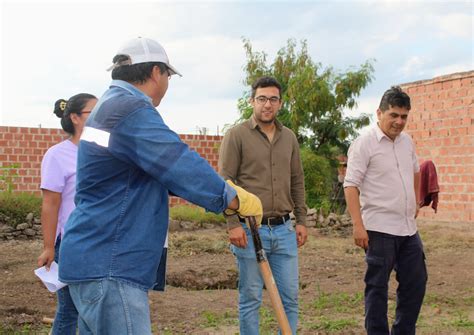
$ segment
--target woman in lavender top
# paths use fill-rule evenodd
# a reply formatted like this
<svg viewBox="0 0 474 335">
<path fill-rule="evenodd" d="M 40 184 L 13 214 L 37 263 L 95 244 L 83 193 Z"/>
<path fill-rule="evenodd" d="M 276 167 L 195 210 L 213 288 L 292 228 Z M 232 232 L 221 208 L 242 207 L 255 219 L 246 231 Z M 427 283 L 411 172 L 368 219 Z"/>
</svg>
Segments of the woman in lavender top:
<svg viewBox="0 0 474 335">
<path fill-rule="evenodd" d="M 64 131 L 69 134 L 69 138 L 49 148 L 42 160 L 41 173 L 42 207 L 41 214 L 44 248 L 38 259 L 38 266 L 45 265 L 48 269 L 53 261 L 59 262 L 59 248 L 65 225 L 70 214 L 75 207 L 74 201 L 76 177 L 77 146 L 86 120 L 97 102 L 97 98 L 90 94 L 82 93 L 73 96 L 67 101 L 63 99 L 56 101 L 54 112 L 61 120 L 61 125 Z M 78 314 L 70 296 L 67 286 L 57 292 L 58 303 L 53 328 L 53 334 L 75 334 L 78 320 Z"/>
</svg>

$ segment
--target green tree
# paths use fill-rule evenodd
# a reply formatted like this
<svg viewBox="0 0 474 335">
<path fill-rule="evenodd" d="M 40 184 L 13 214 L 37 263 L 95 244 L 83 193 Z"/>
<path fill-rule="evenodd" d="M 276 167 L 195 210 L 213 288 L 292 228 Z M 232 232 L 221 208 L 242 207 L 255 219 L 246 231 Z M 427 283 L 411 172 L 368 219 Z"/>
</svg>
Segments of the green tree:
<svg viewBox="0 0 474 335">
<path fill-rule="evenodd" d="M 287 45 L 279 50 L 273 63 L 267 65 L 267 54 L 263 52 L 254 52 L 250 40 L 243 38 L 247 61 L 244 67 L 245 75 L 244 84 L 249 86 L 258 78 L 264 75 L 274 76 L 282 84 L 282 108 L 279 114 L 280 121 L 295 132 L 301 145 L 309 147 L 318 155 L 332 159 L 337 155 L 346 153 L 351 140 L 357 135 L 357 130 L 369 124 L 370 118 L 366 113 L 356 117 L 348 117 L 343 115 L 344 109 L 352 109 L 357 106 L 356 99 L 360 93 L 372 80 L 373 69 L 372 60 L 368 60 L 357 69 L 352 69 L 346 72 L 338 73 L 331 67 L 324 68 L 320 63 L 313 62 L 308 52 L 306 40 L 301 41 L 301 49 L 296 51 L 297 43 L 292 39 L 288 40 Z M 249 102 L 250 92 L 246 92 L 239 100 L 238 106 L 241 116 L 239 121 L 249 118 L 252 113 L 252 108 Z"/>
<path fill-rule="evenodd" d="M 352 109 L 357 106 L 356 99 L 364 88 L 372 81 L 374 69 L 372 64 L 375 60 L 368 60 L 357 68 L 352 68 L 345 72 L 339 73 L 331 67 L 323 67 L 321 63 L 314 62 L 308 53 L 307 42 L 302 40 L 298 51 L 297 44 L 294 39 L 289 39 L 286 46 L 279 50 L 276 57 L 272 63 L 267 62 L 267 53 L 254 51 L 249 40 L 244 38 L 243 42 L 247 58 L 244 68 L 245 74 L 244 84 L 250 86 L 257 78 L 266 75 L 275 77 L 282 84 L 282 106 L 278 118 L 283 124 L 294 131 L 302 148 L 302 159 L 304 167 L 307 203 L 311 207 L 329 207 L 332 186 L 337 178 L 338 155 L 345 155 L 352 140 L 356 137 L 358 130 L 370 123 L 369 115 L 363 114 L 357 117 L 350 117 L 344 116 L 344 110 Z M 247 119 L 252 115 L 253 110 L 250 104 L 250 92 L 245 92 L 238 102 L 240 118 L 237 122 Z"/>
</svg>

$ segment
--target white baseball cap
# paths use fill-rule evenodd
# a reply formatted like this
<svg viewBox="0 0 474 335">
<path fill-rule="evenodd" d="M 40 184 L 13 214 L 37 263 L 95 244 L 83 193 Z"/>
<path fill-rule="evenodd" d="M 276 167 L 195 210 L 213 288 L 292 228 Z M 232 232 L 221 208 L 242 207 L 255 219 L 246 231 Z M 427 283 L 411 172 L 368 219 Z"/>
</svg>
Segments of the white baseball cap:
<svg viewBox="0 0 474 335">
<path fill-rule="evenodd" d="M 123 55 L 128 56 L 127 60 L 115 63 L 107 69 L 109 71 L 124 65 L 131 65 L 150 62 L 160 62 L 166 64 L 172 74 L 176 74 L 180 76 L 183 75 L 169 63 L 169 59 L 164 48 L 158 42 L 148 38 L 139 37 L 128 41 L 119 49 L 116 55 Z"/>
</svg>

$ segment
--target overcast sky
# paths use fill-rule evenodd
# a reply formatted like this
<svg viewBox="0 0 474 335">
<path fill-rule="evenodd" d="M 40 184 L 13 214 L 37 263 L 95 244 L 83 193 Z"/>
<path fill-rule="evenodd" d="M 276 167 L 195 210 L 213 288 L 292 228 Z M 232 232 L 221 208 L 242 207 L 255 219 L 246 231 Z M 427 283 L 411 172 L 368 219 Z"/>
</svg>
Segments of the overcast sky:
<svg viewBox="0 0 474 335">
<path fill-rule="evenodd" d="M 171 63 L 183 74 L 182 78 L 173 75 L 167 94 L 158 109 L 168 126 L 179 133 L 196 133 L 197 127 L 207 127 L 212 134 L 238 118 L 237 101 L 248 88 L 243 85 L 245 56 L 241 37 L 249 38 L 255 51 L 265 51 L 271 61 L 288 39 L 307 40 L 309 51 L 314 61 L 341 71 L 360 65 L 368 59 L 375 59 L 375 80 L 363 91 L 355 114 L 361 112 L 374 113 L 383 92 L 392 85 L 463 71 L 473 70 L 473 1 L 312 1 L 308 2 L 280 1 L 167 1 L 84 1 L 28 2 L 16 0 L 1 2 L 1 102 L 0 125 L 34 127 L 60 127 L 59 120 L 52 114 L 54 102 L 60 98 L 67 98 L 79 92 L 87 92 L 101 96 L 110 83 L 110 72 L 105 72 L 120 45 L 129 39 L 137 36 L 150 37 L 160 42 L 166 49 Z"/>
</svg>

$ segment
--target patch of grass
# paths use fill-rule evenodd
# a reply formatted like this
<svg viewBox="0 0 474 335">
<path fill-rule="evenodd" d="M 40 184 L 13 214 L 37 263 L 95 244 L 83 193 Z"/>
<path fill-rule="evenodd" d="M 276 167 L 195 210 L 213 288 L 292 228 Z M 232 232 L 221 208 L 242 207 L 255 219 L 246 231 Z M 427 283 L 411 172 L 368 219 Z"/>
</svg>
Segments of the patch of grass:
<svg viewBox="0 0 474 335">
<path fill-rule="evenodd" d="M 441 295 L 433 293 L 427 293 L 424 298 L 423 304 L 438 307 L 441 305 L 448 306 L 452 306 L 450 307 L 457 305 L 457 304 L 456 300 L 452 297 L 441 296 Z"/>
<path fill-rule="evenodd" d="M 204 311 L 201 315 L 204 321 L 201 325 L 201 327 L 206 328 L 210 328 L 218 330 L 220 326 L 224 325 L 228 326 L 230 325 L 237 326 L 239 322 L 238 317 L 236 310 L 231 312 L 227 311 L 222 314 L 217 313 L 209 311 Z M 261 306 L 259 313 L 260 320 L 259 325 L 259 330 L 260 334 L 265 335 L 272 335 L 276 333 L 278 329 L 278 323 L 273 309 Z"/>
<path fill-rule="evenodd" d="M 234 325 L 238 324 L 238 320 L 235 314 L 228 311 L 223 312 L 225 313 L 220 314 L 210 311 L 206 310 L 201 313 L 201 318 L 202 316 L 203 322 L 199 325 L 203 328 L 210 328 L 217 329 L 223 325 Z"/>
<path fill-rule="evenodd" d="M 464 228 L 457 227 L 453 225 L 445 226 L 426 226 L 420 225 L 420 236 L 424 242 L 425 252 L 430 252 L 436 250 L 444 249 L 457 250 L 470 249 L 474 241 L 474 237 Z"/>
<path fill-rule="evenodd" d="M 278 328 L 278 323 L 277 321 L 273 310 L 265 307 L 266 306 L 261 306 L 259 313 L 260 320 L 259 329 L 261 334 L 264 335 L 270 334 L 274 334 Z"/>
<path fill-rule="evenodd" d="M 216 314 L 216 313 L 209 311 L 205 311 L 200 315 L 203 317 L 204 321 L 205 322 L 201 325 L 207 328 L 217 328 L 218 324 L 219 325 L 221 317 Z"/>
<path fill-rule="evenodd" d="M 460 311 L 456 311 L 455 314 L 454 318 L 443 322 L 444 325 L 453 327 L 460 330 L 462 329 L 465 330 L 474 330 L 474 320 L 470 320 L 465 313 Z"/>
<path fill-rule="evenodd" d="M 5 335 L 33 335 L 31 334 L 38 335 L 48 335 L 51 329 L 50 327 L 42 326 L 40 328 L 36 328 L 34 325 L 30 324 L 25 324 L 21 326 L 17 327 L 1 325 L 0 323 L 0 334 Z"/>
<path fill-rule="evenodd" d="M 27 193 L 16 193 L 0 192 L 0 217 L 3 217 L 2 221 L 10 225 L 14 228 L 19 224 L 26 221 L 26 218 L 29 213 L 33 213 L 34 217 L 40 217 L 41 205 L 42 200 L 40 197 Z"/>
<path fill-rule="evenodd" d="M 203 208 L 194 206 L 187 206 L 184 205 L 180 206 L 175 206 L 170 209 L 170 218 L 181 221 L 186 221 L 195 222 L 199 224 L 208 223 L 212 223 L 216 224 L 225 223 L 225 217 L 221 214 L 215 214 L 211 212 L 206 212 Z"/>
<path fill-rule="evenodd" d="M 328 293 L 322 292 L 318 287 L 318 295 L 312 303 L 312 307 L 321 315 L 323 311 L 332 310 L 341 313 L 349 312 L 355 309 L 363 307 L 363 299 L 364 297 L 363 292 L 358 292 L 350 294 L 344 292 Z"/>
<path fill-rule="evenodd" d="M 230 253 L 228 239 L 227 235 L 224 233 L 217 236 L 205 236 L 182 232 L 180 233 L 173 233 L 169 235 L 169 253 L 175 255 L 193 255 L 205 253 L 214 254 L 219 254 L 227 252 Z"/>
<path fill-rule="evenodd" d="M 358 325 L 358 321 L 353 318 L 336 318 L 332 319 L 325 316 L 320 316 L 308 327 L 312 330 L 338 331 L 351 327 L 355 327 Z"/>
</svg>

